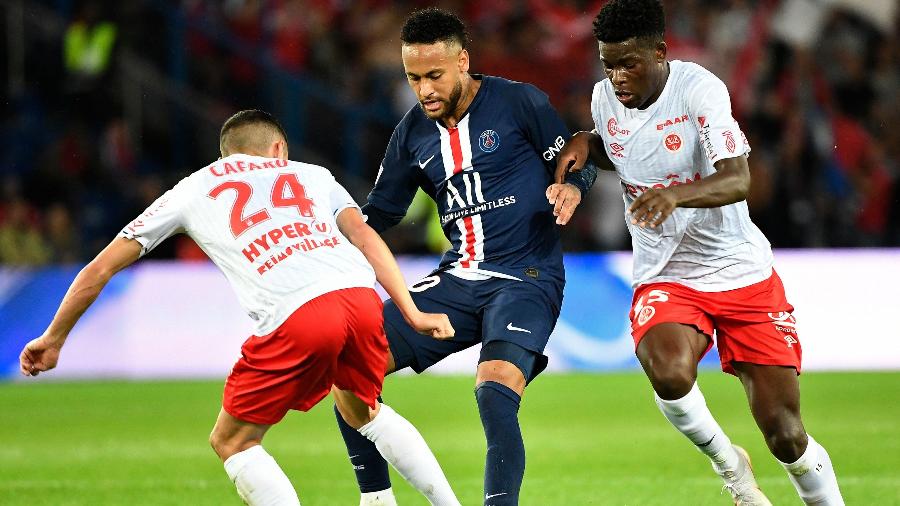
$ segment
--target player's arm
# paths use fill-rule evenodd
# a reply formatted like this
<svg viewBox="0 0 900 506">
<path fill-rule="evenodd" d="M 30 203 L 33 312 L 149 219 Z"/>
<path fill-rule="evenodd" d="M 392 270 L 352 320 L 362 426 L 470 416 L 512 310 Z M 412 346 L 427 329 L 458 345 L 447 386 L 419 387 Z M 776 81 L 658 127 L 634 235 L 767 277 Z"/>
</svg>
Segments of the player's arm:
<svg viewBox="0 0 900 506">
<path fill-rule="evenodd" d="M 601 170 L 614 171 L 615 168 L 606 153 L 601 136 L 594 131 L 579 131 L 565 144 L 556 158 L 555 181 L 561 184 L 570 173 L 582 171 L 585 165 L 589 163 Z"/>
<path fill-rule="evenodd" d="M 78 274 L 65 295 L 50 325 L 42 335 L 27 344 L 20 355 L 20 369 L 23 374 L 34 376 L 54 368 L 57 364 L 60 351 L 74 325 L 95 300 L 112 277 L 118 272 L 133 263 L 141 256 L 142 245 L 136 240 L 117 237 L 86 266 Z"/>
<path fill-rule="evenodd" d="M 521 115 L 519 119 L 527 137 L 543 161 L 552 178 L 555 170 L 555 161 L 559 149 L 563 147 L 570 135 L 569 131 L 545 93 L 530 85 L 524 85 L 521 94 Z M 596 178 L 596 168 L 589 165 L 580 171 L 567 173 L 562 180 L 552 182 L 546 190 L 546 196 L 550 204 L 554 206 L 553 213 L 557 218 L 556 223 L 562 225 L 567 223 L 580 203 L 584 194 L 588 193 Z"/>
<path fill-rule="evenodd" d="M 648 190 L 633 201 L 629 208 L 632 223 L 642 227 L 650 226 L 655 227 L 662 223 L 677 207 L 700 208 L 720 207 L 747 199 L 751 182 L 749 168 L 745 155 L 717 161 L 714 165 L 716 172 L 706 178 L 687 184 L 673 186 L 666 188 Z"/>
<path fill-rule="evenodd" d="M 699 131 L 701 145 L 708 159 L 712 161 L 717 172 L 692 183 L 647 191 L 634 200 L 629 207 L 632 223 L 641 226 L 659 226 L 677 207 L 708 208 L 728 205 L 747 199 L 750 186 L 750 174 L 747 158 L 750 148 L 732 114 L 730 98 L 725 84 L 710 73 L 706 78 L 696 83 L 687 93 L 688 112 Z"/>
<path fill-rule="evenodd" d="M 374 269 L 378 282 L 383 286 L 407 322 L 419 333 L 441 339 L 453 337 L 454 330 L 446 314 L 424 313 L 418 309 L 411 297 L 401 272 L 391 252 L 378 233 L 364 222 L 361 213 L 354 207 L 348 207 L 340 212 L 337 217 L 337 225 L 343 235 L 360 250 Z"/>
<path fill-rule="evenodd" d="M 368 195 L 367 202 L 361 209 L 367 223 L 377 232 L 381 233 L 397 224 L 402 220 L 413 200 L 419 185 L 419 177 L 421 172 L 416 162 L 405 147 L 403 140 L 406 135 L 406 124 L 403 120 L 395 129 L 387 146 L 384 158 L 380 166 L 374 187 Z"/>
</svg>

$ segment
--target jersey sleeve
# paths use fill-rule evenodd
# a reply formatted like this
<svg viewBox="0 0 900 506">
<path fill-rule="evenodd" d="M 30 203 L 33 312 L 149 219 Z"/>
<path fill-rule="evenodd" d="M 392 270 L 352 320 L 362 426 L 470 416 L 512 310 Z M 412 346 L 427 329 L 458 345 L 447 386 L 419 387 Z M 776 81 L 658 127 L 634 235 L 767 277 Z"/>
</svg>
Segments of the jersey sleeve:
<svg viewBox="0 0 900 506">
<path fill-rule="evenodd" d="M 185 228 L 185 209 L 188 203 L 188 193 L 189 179 L 184 179 L 153 202 L 143 213 L 121 230 L 117 236 L 138 241 L 142 245 L 141 256 L 146 255 L 160 243 L 167 238 L 177 233 L 183 232 Z"/>
<path fill-rule="evenodd" d="M 726 85 L 711 73 L 696 84 L 689 98 L 689 110 L 699 130 L 701 143 L 709 160 L 714 163 L 720 160 L 749 154 L 750 149 L 749 145 L 737 122 L 732 115 L 730 98 Z"/>
<path fill-rule="evenodd" d="M 551 104 L 547 95 L 536 87 L 529 84 L 521 84 L 519 88 L 517 114 L 519 124 L 523 127 L 524 134 L 538 154 L 540 154 L 545 166 L 551 174 L 555 172 L 555 159 L 562 147 L 571 135 L 565 124 Z"/>
<path fill-rule="evenodd" d="M 411 155 L 404 145 L 405 130 L 403 121 L 394 131 L 391 137 L 374 186 L 367 198 L 368 205 L 379 209 L 390 215 L 405 215 L 414 197 L 419 185 L 417 174 L 413 170 L 414 161 Z"/>
<path fill-rule="evenodd" d="M 358 205 L 346 189 L 332 177 L 332 186 L 329 195 L 329 204 L 335 218 L 342 211 L 347 208 L 355 208 L 359 209 Z"/>
</svg>

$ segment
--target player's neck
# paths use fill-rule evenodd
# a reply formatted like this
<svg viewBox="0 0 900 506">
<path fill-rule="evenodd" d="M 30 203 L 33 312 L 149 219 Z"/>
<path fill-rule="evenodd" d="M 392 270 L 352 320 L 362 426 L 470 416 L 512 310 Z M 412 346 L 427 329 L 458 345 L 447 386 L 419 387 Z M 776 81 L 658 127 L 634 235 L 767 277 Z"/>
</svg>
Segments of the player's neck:
<svg viewBox="0 0 900 506">
<path fill-rule="evenodd" d="M 637 109 L 643 110 L 646 109 L 656 102 L 659 98 L 664 90 L 670 73 L 670 68 L 669 63 L 666 59 L 664 62 L 664 68 L 661 74 L 657 88 L 654 94 L 641 106 Z"/>
<path fill-rule="evenodd" d="M 481 85 L 481 80 L 474 79 L 467 73 L 464 78 L 464 83 L 462 94 L 457 106 L 452 114 L 442 119 L 446 127 L 451 128 L 455 128 L 473 101 Z"/>
</svg>

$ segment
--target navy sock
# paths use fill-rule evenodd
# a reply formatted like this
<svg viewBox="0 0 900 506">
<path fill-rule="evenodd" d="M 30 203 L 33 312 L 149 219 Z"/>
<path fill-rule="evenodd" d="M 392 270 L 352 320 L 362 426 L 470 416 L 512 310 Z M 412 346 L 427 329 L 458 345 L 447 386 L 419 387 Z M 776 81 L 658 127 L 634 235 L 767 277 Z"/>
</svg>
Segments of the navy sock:
<svg viewBox="0 0 900 506">
<path fill-rule="evenodd" d="M 519 493 L 525 469 L 525 451 L 517 416 L 521 398 L 515 391 L 497 382 L 485 381 L 476 388 L 475 394 L 487 443 L 487 451 L 484 482 L 485 506 L 498 506 L 517 505 Z"/>
<path fill-rule="evenodd" d="M 334 410 L 337 418 L 337 423 L 346 445 L 361 493 L 380 491 L 391 487 L 387 462 L 383 458 L 374 444 L 364 436 L 345 422 L 335 406 Z"/>
</svg>

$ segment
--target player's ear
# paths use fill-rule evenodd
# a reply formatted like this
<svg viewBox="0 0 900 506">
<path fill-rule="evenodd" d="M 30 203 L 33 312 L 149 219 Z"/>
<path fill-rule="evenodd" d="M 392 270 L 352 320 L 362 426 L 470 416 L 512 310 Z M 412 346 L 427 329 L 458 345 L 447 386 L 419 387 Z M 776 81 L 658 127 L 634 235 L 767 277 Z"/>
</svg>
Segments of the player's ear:
<svg viewBox="0 0 900 506">
<path fill-rule="evenodd" d="M 460 73 L 468 72 L 470 64 L 469 55 L 466 49 L 461 49 L 458 58 L 458 68 Z"/>
<path fill-rule="evenodd" d="M 662 63 L 666 60 L 667 52 L 667 46 L 664 41 L 660 41 L 656 44 L 655 51 L 655 55 L 658 63 Z"/>
<path fill-rule="evenodd" d="M 277 153 L 276 158 L 283 160 L 288 160 L 288 145 L 286 139 L 281 138 L 276 142 L 277 146 Z"/>
</svg>

